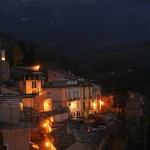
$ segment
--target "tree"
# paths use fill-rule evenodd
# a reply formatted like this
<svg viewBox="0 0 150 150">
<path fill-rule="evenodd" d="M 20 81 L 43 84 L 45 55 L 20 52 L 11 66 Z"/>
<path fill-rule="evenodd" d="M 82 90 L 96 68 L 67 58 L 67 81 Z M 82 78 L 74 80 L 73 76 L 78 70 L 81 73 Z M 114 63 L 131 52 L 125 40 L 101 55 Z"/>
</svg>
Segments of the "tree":
<svg viewBox="0 0 150 150">
<path fill-rule="evenodd" d="M 116 107 L 117 108 L 119 112 L 119 116 L 121 112 L 124 112 L 125 104 L 126 104 L 127 94 L 126 89 L 123 85 L 123 84 L 120 83 L 122 82 L 116 82 L 116 85 L 114 86 L 113 93 L 113 107 L 116 111 Z"/>
<path fill-rule="evenodd" d="M 15 48 L 14 51 L 14 64 L 18 64 L 16 65 L 20 64 L 19 65 L 23 63 L 23 54 L 22 50 L 19 49 L 21 48 Z"/>
</svg>

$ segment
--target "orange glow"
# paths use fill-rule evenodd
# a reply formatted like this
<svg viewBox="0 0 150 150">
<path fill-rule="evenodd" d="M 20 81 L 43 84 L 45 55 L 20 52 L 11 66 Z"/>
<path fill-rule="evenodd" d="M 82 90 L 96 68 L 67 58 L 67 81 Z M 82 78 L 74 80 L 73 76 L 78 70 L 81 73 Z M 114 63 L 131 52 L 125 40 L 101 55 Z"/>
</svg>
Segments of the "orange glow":
<svg viewBox="0 0 150 150">
<path fill-rule="evenodd" d="M 52 131 L 52 129 L 48 122 L 47 122 L 43 124 L 44 129 L 45 127 L 45 132 L 47 132 L 47 133 Z"/>
<path fill-rule="evenodd" d="M 75 103 L 71 103 L 70 107 L 72 108 L 70 109 L 75 109 L 75 105 L 76 107 Z"/>
<path fill-rule="evenodd" d="M 44 108 L 48 107 L 48 103 L 46 102 L 44 102 Z"/>
<path fill-rule="evenodd" d="M 96 109 L 97 107 L 97 103 L 95 101 L 93 104 L 93 108 Z"/>
<path fill-rule="evenodd" d="M 39 146 L 35 144 L 32 144 L 32 147 L 36 149 L 39 149 Z"/>
<path fill-rule="evenodd" d="M 5 57 L 2 57 L 1 60 L 4 61 L 5 61 Z"/>
<path fill-rule="evenodd" d="M 46 142 L 45 145 L 47 147 L 51 146 L 50 145 L 50 142 Z"/>
<path fill-rule="evenodd" d="M 39 71 L 40 67 L 40 65 L 36 65 L 38 66 L 33 66 L 33 70 Z"/>
<path fill-rule="evenodd" d="M 47 124 L 45 123 L 44 122 L 43 127 L 47 127 Z"/>
<path fill-rule="evenodd" d="M 99 102 L 101 103 L 99 104 L 104 105 L 104 102 L 102 101 Z"/>
<path fill-rule="evenodd" d="M 40 66 L 41 65 L 37 65 L 36 67 L 38 71 L 40 67 Z"/>
</svg>

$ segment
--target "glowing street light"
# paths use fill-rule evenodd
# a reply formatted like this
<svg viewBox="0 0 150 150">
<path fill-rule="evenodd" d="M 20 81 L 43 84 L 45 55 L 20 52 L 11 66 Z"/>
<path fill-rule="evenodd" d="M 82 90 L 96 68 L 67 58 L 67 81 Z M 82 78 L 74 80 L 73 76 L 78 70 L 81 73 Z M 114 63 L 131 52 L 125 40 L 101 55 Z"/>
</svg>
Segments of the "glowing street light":
<svg viewBox="0 0 150 150">
<path fill-rule="evenodd" d="M 46 142 L 45 145 L 46 147 L 50 147 L 50 142 Z"/>
<path fill-rule="evenodd" d="M 46 133 L 53 131 L 52 130 L 52 129 L 49 124 L 50 123 L 44 123 L 43 126 L 45 129 Z"/>
<path fill-rule="evenodd" d="M 97 103 L 95 101 L 93 104 L 93 108 L 96 109 L 97 107 Z"/>
<path fill-rule="evenodd" d="M 104 104 L 104 103 L 100 98 L 100 111 L 102 111 L 102 107 Z"/>
<path fill-rule="evenodd" d="M 100 105 L 104 105 L 104 102 L 102 101 L 100 101 Z"/>
<path fill-rule="evenodd" d="M 47 124 L 45 123 L 44 122 L 43 127 L 47 127 Z"/>
<path fill-rule="evenodd" d="M 40 67 L 40 65 L 35 65 L 37 66 L 33 66 L 32 69 L 36 71 L 39 71 Z"/>
</svg>

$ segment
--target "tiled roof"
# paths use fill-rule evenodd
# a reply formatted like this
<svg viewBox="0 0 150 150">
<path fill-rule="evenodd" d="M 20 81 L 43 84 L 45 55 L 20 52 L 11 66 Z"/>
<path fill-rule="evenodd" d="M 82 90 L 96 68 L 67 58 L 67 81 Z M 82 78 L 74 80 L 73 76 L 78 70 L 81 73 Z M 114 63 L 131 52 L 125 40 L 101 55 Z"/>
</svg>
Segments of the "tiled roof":
<svg viewBox="0 0 150 150">
<path fill-rule="evenodd" d="M 41 115 L 50 117 L 56 115 L 60 114 L 67 113 L 67 111 L 66 107 L 64 107 L 59 110 L 55 110 L 46 112 L 42 112 L 40 113 Z"/>
<path fill-rule="evenodd" d="M 52 143 L 56 148 L 58 150 L 63 150 L 67 148 L 76 142 L 75 137 L 73 133 L 68 134 L 67 129 L 66 127 L 61 127 L 63 128 L 58 128 L 58 129 L 51 132 L 47 134 L 47 136 Z"/>
</svg>

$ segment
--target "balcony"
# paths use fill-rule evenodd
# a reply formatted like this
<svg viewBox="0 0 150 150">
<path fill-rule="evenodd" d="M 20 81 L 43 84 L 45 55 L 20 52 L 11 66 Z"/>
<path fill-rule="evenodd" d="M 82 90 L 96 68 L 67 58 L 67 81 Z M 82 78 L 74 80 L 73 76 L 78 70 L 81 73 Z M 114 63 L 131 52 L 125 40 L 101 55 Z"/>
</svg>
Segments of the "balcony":
<svg viewBox="0 0 150 150">
<path fill-rule="evenodd" d="M 76 97 L 72 99 L 75 101 L 76 100 L 80 100 L 80 97 Z"/>
</svg>

